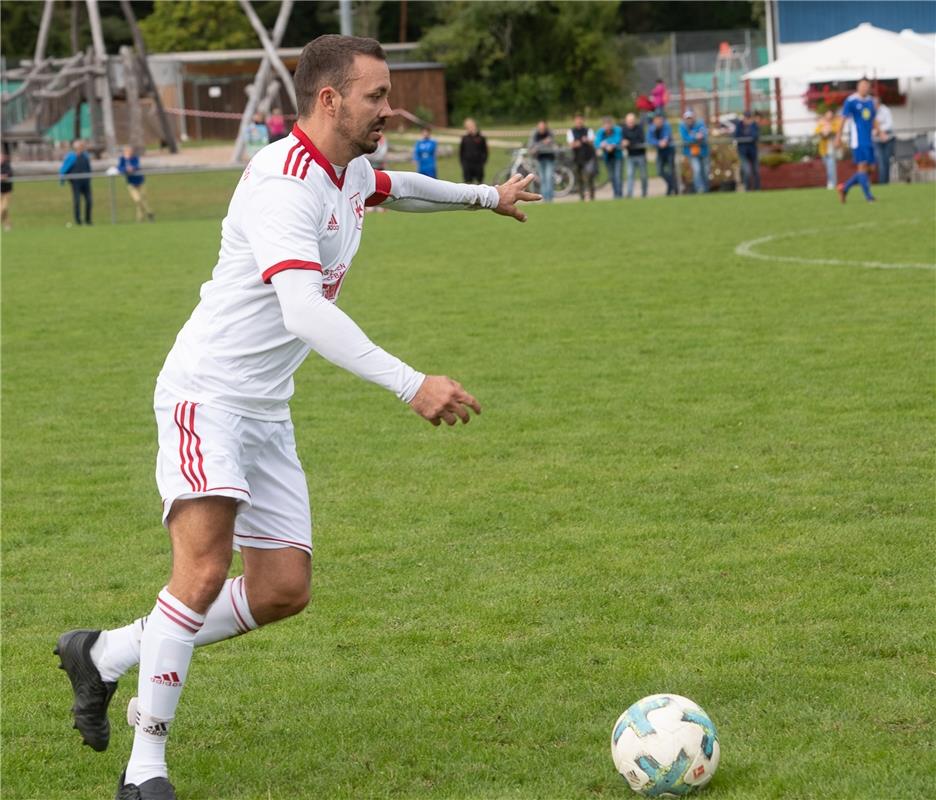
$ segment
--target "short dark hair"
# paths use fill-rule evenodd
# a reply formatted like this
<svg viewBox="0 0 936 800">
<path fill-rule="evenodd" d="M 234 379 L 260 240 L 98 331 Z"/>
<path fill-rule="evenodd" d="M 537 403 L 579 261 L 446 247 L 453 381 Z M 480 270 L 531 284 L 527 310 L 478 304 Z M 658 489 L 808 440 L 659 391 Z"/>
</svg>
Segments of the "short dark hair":
<svg viewBox="0 0 936 800">
<path fill-rule="evenodd" d="M 305 116 L 311 113 L 318 93 L 326 86 L 331 86 L 340 94 L 345 94 L 352 80 L 351 69 L 356 55 L 363 55 L 386 61 L 386 55 L 378 41 L 369 38 L 328 34 L 319 37 L 308 43 L 302 50 L 294 76 L 294 82 L 299 115 Z"/>
</svg>

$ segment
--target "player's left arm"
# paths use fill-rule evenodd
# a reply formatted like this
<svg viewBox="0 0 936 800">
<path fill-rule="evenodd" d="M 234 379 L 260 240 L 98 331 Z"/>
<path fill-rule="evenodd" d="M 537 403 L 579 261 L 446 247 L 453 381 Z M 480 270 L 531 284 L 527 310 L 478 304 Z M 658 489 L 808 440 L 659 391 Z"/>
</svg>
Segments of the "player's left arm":
<svg viewBox="0 0 936 800">
<path fill-rule="evenodd" d="M 518 202 L 540 201 L 541 195 L 526 190 L 536 176 L 532 174 L 525 177 L 514 175 L 502 185 L 492 186 L 454 183 L 431 178 L 414 172 L 375 171 L 375 190 L 366 200 L 367 206 L 378 205 L 398 210 L 414 212 L 427 212 L 459 210 L 489 209 L 499 214 L 513 217 L 522 223 L 527 217 L 517 206 Z"/>
</svg>

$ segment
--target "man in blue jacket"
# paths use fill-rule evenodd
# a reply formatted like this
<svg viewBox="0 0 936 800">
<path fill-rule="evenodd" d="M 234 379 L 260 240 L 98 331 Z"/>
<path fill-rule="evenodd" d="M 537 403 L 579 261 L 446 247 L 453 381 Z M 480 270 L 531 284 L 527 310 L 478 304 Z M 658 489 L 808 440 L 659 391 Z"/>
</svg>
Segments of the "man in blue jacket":
<svg viewBox="0 0 936 800">
<path fill-rule="evenodd" d="M 706 126 L 701 120 L 696 120 L 693 110 L 687 110 L 683 116 L 683 121 L 680 125 L 680 133 L 683 144 L 683 152 L 685 157 L 689 159 L 692 170 L 694 192 L 699 193 L 705 193 L 709 190 L 708 175 L 708 168 L 709 154 L 707 137 L 708 133 Z"/>
<path fill-rule="evenodd" d="M 92 202 L 90 173 L 91 169 L 90 159 L 85 151 L 85 143 L 79 139 L 73 142 L 72 149 L 66 156 L 59 170 L 60 178 L 60 185 L 64 183 L 65 175 L 83 175 L 84 177 L 69 178 L 73 197 L 73 208 L 75 224 L 81 226 L 80 201 L 84 197 L 85 205 L 84 224 L 91 225 L 91 216 Z"/>
<path fill-rule="evenodd" d="M 759 127 L 750 110 L 744 110 L 743 118 L 735 121 L 734 137 L 740 161 L 742 178 L 746 191 L 760 190 L 759 161 L 758 153 Z"/>
<path fill-rule="evenodd" d="M 595 133 L 595 148 L 597 152 L 603 155 L 612 182 L 613 196 L 620 199 L 623 195 L 622 176 L 623 156 L 621 148 L 622 134 L 622 128 L 614 124 L 611 117 L 604 117 L 602 127 Z"/>
<path fill-rule="evenodd" d="M 651 146 L 656 148 L 658 174 L 665 180 L 667 187 L 666 195 L 678 195 L 678 184 L 675 174 L 675 152 L 671 127 L 666 120 L 662 110 L 658 110 L 654 115 L 652 123 L 648 130 L 647 143 Z"/>
</svg>

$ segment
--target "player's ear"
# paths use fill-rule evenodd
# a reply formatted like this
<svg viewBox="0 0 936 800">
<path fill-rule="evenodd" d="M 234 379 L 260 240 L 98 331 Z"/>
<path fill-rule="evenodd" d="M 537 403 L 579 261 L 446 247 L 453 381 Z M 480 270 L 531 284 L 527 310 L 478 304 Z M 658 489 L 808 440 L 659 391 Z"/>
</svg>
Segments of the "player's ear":
<svg viewBox="0 0 936 800">
<path fill-rule="evenodd" d="M 326 86 L 319 91 L 318 98 L 318 103 L 329 116 L 334 116 L 337 111 L 340 94 L 331 86 Z"/>
</svg>

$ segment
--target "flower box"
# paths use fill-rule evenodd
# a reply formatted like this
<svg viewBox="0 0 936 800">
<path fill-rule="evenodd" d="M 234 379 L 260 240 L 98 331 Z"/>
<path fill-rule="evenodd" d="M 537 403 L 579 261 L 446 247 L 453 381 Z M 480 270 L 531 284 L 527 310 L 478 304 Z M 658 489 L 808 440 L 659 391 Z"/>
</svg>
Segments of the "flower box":
<svg viewBox="0 0 936 800">
<path fill-rule="evenodd" d="M 762 190 L 775 189 L 806 188 L 826 187 L 826 174 L 824 162 L 820 159 L 809 159 L 811 160 L 780 164 L 772 167 L 761 164 L 760 169 L 761 186 Z M 854 163 L 850 160 L 840 160 L 837 165 L 837 182 L 847 181 L 856 171 Z M 872 165 L 871 176 L 873 181 L 876 174 L 876 168 Z"/>
</svg>

